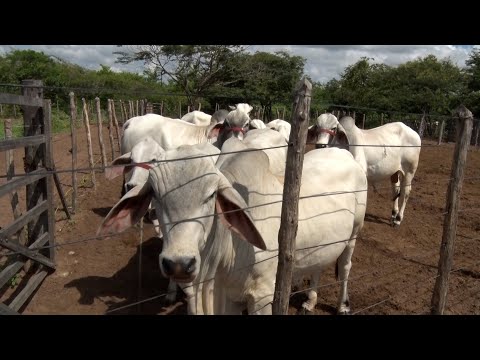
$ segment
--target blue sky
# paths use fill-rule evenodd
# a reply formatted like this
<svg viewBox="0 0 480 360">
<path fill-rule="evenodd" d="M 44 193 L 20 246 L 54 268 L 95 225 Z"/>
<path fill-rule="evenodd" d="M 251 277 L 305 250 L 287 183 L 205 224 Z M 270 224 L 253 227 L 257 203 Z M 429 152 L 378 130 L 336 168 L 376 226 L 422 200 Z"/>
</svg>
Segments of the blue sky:
<svg viewBox="0 0 480 360">
<path fill-rule="evenodd" d="M 375 62 L 391 65 L 397 65 L 416 58 L 425 56 L 432 53 L 439 58 L 449 58 L 460 67 L 464 66 L 471 50 L 475 45 L 251 45 L 248 51 L 265 51 L 270 52 L 285 50 L 294 55 L 300 55 L 307 59 L 305 71 L 314 81 L 326 82 L 334 77 L 338 77 L 345 67 L 356 62 L 362 57 L 368 57 L 373 58 Z M 31 49 L 57 56 L 67 61 L 81 65 L 90 69 L 99 69 L 101 64 L 109 66 L 115 71 L 127 71 L 140 72 L 144 69 L 142 63 L 126 65 L 115 64 L 116 56 L 112 54 L 120 49 L 115 45 L 0 45 L 0 53 L 4 53 L 12 49 Z"/>
</svg>

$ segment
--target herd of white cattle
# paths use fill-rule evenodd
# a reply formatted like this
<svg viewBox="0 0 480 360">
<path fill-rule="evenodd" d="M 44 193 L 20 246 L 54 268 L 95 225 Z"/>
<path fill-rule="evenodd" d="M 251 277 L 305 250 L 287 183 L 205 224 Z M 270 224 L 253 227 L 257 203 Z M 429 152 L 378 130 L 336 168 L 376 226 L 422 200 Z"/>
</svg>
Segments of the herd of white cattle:
<svg viewBox="0 0 480 360">
<path fill-rule="evenodd" d="M 162 274 L 170 279 L 169 299 L 174 300 L 177 283 L 186 295 L 189 314 L 242 314 L 246 309 L 249 314 L 271 314 L 278 259 L 278 232 L 280 225 L 287 147 L 290 135 L 290 124 L 280 118 L 266 124 L 260 119 L 250 119 L 251 105 L 238 103 L 231 111 L 220 110 L 211 115 L 195 110 L 179 120 L 153 114 L 134 117 L 124 123 L 121 144 L 122 153 L 105 172 L 108 179 L 124 175 L 124 195 L 104 219 L 98 230 L 99 235 L 115 234 L 134 226 L 148 212 L 163 243 L 159 264 Z M 294 283 L 310 278 L 312 287 L 303 306 L 305 311 L 312 311 L 317 303 L 316 287 L 321 273 L 327 266 L 334 265 L 340 285 L 337 313 L 347 315 L 350 311 L 347 284 L 355 242 L 364 224 L 368 185 L 389 179 L 392 186 L 392 226 L 400 226 L 419 160 L 421 140 L 417 133 L 401 122 L 390 123 L 370 130 L 358 129 L 350 116 L 339 120 L 332 114 L 326 113 L 319 116 L 308 131 L 307 143 L 314 143 L 316 149 L 305 153 L 301 183 L 294 271 Z M 248 149 L 266 149 L 255 151 L 241 151 Z"/>
</svg>

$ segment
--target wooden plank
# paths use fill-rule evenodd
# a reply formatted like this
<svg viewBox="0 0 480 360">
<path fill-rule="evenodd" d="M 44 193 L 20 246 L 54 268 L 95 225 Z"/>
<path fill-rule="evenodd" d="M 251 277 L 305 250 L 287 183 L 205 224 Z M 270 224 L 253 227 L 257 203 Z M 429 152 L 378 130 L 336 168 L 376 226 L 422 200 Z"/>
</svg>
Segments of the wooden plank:
<svg viewBox="0 0 480 360">
<path fill-rule="evenodd" d="M 32 260 L 40 263 L 52 269 L 56 269 L 56 266 L 52 260 L 41 254 L 36 251 L 32 251 L 16 243 L 12 242 L 0 235 L 0 245 L 12 251 L 17 252 L 22 255 Z M 43 233 L 46 234 L 48 233 Z"/>
<path fill-rule="evenodd" d="M 0 315 L 21 315 L 14 310 L 8 306 L 2 303 L 0 303 Z"/>
<path fill-rule="evenodd" d="M 4 268 L 0 273 L 0 289 L 21 269 L 26 260 L 23 256 L 19 256 L 19 258 L 13 263 Z M 49 239 L 49 233 L 44 233 L 31 245 L 29 247 L 30 251 L 42 247 L 46 244 Z"/>
<path fill-rule="evenodd" d="M 440 248 L 440 256 L 438 264 L 438 273 L 431 301 L 431 312 L 435 315 L 443 315 L 447 300 L 449 275 L 452 267 L 458 217 L 458 212 L 466 165 L 467 155 L 471 137 L 473 121 L 473 114 L 464 106 L 462 105 L 455 111 L 459 118 L 457 121 L 456 142 L 452 163 L 451 178 L 447 192 L 446 205 L 447 214 L 445 215 L 442 240 Z"/>
<path fill-rule="evenodd" d="M 1 140 L 0 143 L 0 151 L 6 151 L 18 148 L 23 148 L 27 146 L 37 146 L 43 144 L 45 141 L 45 135 L 36 135 L 34 136 L 30 136 L 17 138 L 13 139 Z"/>
<path fill-rule="evenodd" d="M 74 94 L 73 92 L 69 92 L 70 102 L 70 106 L 71 128 L 72 162 L 72 175 L 71 173 L 72 179 L 72 213 L 75 213 L 76 209 L 77 187 L 77 173 L 75 170 L 77 167 L 77 141 L 76 130 L 77 118 L 76 120 L 77 113 Z"/>
<path fill-rule="evenodd" d="M 305 77 L 297 86 L 297 93 L 293 109 L 292 126 L 287 154 L 281 218 L 281 223 L 278 235 L 279 252 L 278 255 L 278 263 L 272 312 L 275 315 L 287 315 L 289 303 L 294 263 L 295 243 L 298 226 L 298 207 L 304 156 L 309 122 L 310 106 L 312 89 L 312 85 Z"/>
<path fill-rule="evenodd" d="M 44 106 L 43 105 L 43 100 L 38 98 L 33 98 L 29 96 L 16 95 L 14 94 L 0 93 L 0 103 L 5 104 L 11 104 L 23 106 L 40 107 Z"/>
<path fill-rule="evenodd" d="M 17 176 L 15 179 L 11 180 L 4 184 L 0 186 L 0 197 L 8 193 L 12 192 L 17 188 L 31 184 L 47 176 L 45 169 L 39 169 L 29 173 L 28 175 Z"/>
<path fill-rule="evenodd" d="M 9 305 L 14 311 L 18 311 L 22 306 L 30 297 L 33 293 L 39 286 L 48 274 L 48 270 L 41 270 L 30 278 L 26 286 L 22 290 Z"/>
<path fill-rule="evenodd" d="M 45 199 L 44 201 L 32 208 L 8 225 L 7 227 L 0 229 L 0 238 L 9 238 L 29 222 L 34 221 L 41 214 L 48 209 L 48 203 Z"/>
</svg>

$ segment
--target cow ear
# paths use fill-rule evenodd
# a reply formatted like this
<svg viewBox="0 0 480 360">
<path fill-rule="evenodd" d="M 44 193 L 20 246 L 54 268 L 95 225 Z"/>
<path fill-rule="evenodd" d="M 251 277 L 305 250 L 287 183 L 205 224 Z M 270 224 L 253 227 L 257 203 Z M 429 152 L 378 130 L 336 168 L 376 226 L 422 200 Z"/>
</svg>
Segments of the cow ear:
<svg viewBox="0 0 480 360">
<path fill-rule="evenodd" d="M 110 165 L 115 167 L 109 167 L 105 168 L 105 177 L 109 180 L 111 180 L 123 174 L 124 170 L 125 170 L 125 166 L 118 166 L 119 165 L 130 165 L 131 163 L 131 152 L 129 152 L 124 154 L 112 161 Z"/>
<path fill-rule="evenodd" d="M 153 196 L 153 190 L 148 182 L 143 185 L 138 185 L 125 194 L 120 200 L 110 211 L 102 222 L 97 231 L 97 235 L 106 235 L 119 233 L 131 227 L 135 224 L 144 216 L 147 211 Z"/>
<path fill-rule="evenodd" d="M 308 128 L 307 137 L 307 141 L 306 139 L 307 144 L 311 144 L 316 142 L 316 125 L 313 125 Z"/>
<path fill-rule="evenodd" d="M 337 125 L 337 133 L 335 137 L 336 141 L 337 144 L 341 147 L 346 149 L 349 150 L 349 140 L 344 128 L 339 122 Z"/>
<path fill-rule="evenodd" d="M 223 224 L 230 230 L 238 234 L 240 238 L 248 242 L 262 250 L 266 250 L 266 245 L 261 235 L 254 224 L 253 220 L 246 210 L 241 210 L 248 206 L 238 192 L 233 188 L 225 177 L 221 174 L 223 179 L 217 193 L 216 204 L 216 210 L 219 217 Z"/>
<path fill-rule="evenodd" d="M 219 136 L 220 131 L 223 129 L 224 125 L 223 123 L 217 123 L 216 125 L 211 128 L 207 136 L 208 139 L 214 138 Z"/>
</svg>

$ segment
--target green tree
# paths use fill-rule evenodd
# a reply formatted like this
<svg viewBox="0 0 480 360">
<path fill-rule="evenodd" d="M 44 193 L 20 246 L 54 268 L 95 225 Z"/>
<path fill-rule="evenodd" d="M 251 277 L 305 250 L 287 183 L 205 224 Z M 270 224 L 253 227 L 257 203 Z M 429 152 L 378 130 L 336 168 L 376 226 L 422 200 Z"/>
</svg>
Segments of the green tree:
<svg viewBox="0 0 480 360">
<path fill-rule="evenodd" d="M 163 76 L 172 81 L 184 92 L 191 107 L 195 106 L 199 97 L 216 86 L 224 86 L 239 80 L 234 75 L 236 71 L 234 57 L 244 51 L 243 46 L 233 45 L 142 45 L 131 47 L 129 51 L 123 51 L 113 52 L 118 56 L 116 62 L 126 64 L 136 61 L 142 61 L 148 69 L 147 73 L 150 78 L 155 77 L 163 83 Z"/>
<path fill-rule="evenodd" d="M 276 103 L 281 103 L 286 104 L 291 107 L 293 96 L 294 87 L 300 79 L 303 73 L 304 65 L 306 60 L 299 56 L 293 56 L 283 51 L 274 53 L 258 52 L 252 55 L 247 55 L 242 58 L 242 63 L 238 65 L 241 70 L 236 75 L 240 77 L 234 85 L 242 89 L 245 99 L 253 103 L 257 103 L 264 107 L 266 119 L 272 119 L 272 105 Z"/>
</svg>

